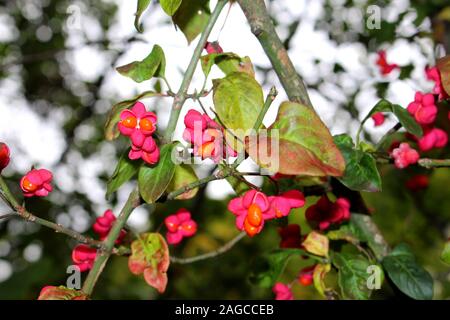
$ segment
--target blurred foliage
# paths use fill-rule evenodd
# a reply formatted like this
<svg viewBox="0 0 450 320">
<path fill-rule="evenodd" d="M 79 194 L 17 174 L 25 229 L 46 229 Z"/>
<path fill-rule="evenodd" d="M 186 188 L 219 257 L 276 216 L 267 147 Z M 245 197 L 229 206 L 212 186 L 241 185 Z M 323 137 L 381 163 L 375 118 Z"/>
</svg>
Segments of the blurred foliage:
<svg viewBox="0 0 450 320">
<path fill-rule="evenodd" d="M 20 82 L 22 94 L 35 111 L 46 119 L 56 107 L 67 115 L 64 125 L 67 147 L 58 163 L 72 166 L 70 154 L 87 157 L 101 149 L 105 145 L 103 127 L 107 111 L 96 107 L 100 104 L 112 105 L 118 101 L 115 96 L 105 97 L 101 95 L 104 79 L 104 74 L 92 81 L 84 81 L 74 78 L 67 62 L 69 52 L 74 49 L 67 44 L 68 34 L 64 27 L 67 17 L 67 7 L 73 2 L 65 0 L 33 0 L 37 7 L 41 8 L 36 18 L 26 17 L 23 9 L 25 1 L 0 1 L 0 14 L 7 15 L 19 33 L 13 41 L 0 43 L 0 83 L 11 76 Z M 364 196 L 383 234 L 392 246 L 401 242 L 407 242 L 422 264 L 430 271 L 435 281 L 435 298 L 450 298 L 450 269 L 439 258 L 449 233 L 450 207 L 450 173 L 448 169 L 439 169 L 430 173 L 430 185 L 426 190 L 412 192 L 404 187 L 405 181 L 414 173 L 429 173 L 426 169 L 412 168 L 400 171 L 387 166 L 381 168 L 383 191 L 379 193 L 365 193 Z M 168 291 L 160 296 L 140 278 L 133 275 L 127 270 L 127 258 L 113 257 L 102 274 L 94 295 L 100 299 L 208 298 L 273 298 L 271 290 L 254 287 L 247 280 L 254 258 L 278 246 L 277 224 L 270 221 L 262 234 L 252 239 L 246 238 L 226 254 L 216 258 L 187 265 L 174 264 L 170 267 Z M 0 299 L 35 299 L 43 286 L 64 284 L 67 277 L 66 267 L 71 264 L 70 254 L 75 242 L 52 231 L 15 219 L 0 222 L 0 242 L 2 249 L 0 259 L 10 262 L 14 271 L 10 278 L 0 284 Z M 413 0 L 408 8 L 393 20 L 383 21 L 380 30 L 366 30 L 363 19 L 355 24 L 342 18 L 340 13 L 374 4 L 384 7 L 394 5 L 396 1 L 325 1 L 325 15 L 318 20 L 315 27 L 326 32 L 335 44 L 359 43 L 370 52 L 378 50 L 379 46 L 401 38 L 414 42 L 419 37 L 430 35 L 421 23 L 431 20 L 438 31 L 435 36 L 448 48 L 449 39 L 448 22 L 436 18 L 448 4 L 448 0 Z M 202 188 L 195 199 L 158 204 L 157 210 L 152 216 L 152 225 L 159 226 L 167 214 L 174 213 L 179 207 L 187 207 L 195 216 L 200 229 L 197 235 L 173 249 L 172 254 L 178 257 L 189 257 L 215 249 L 236 235 L 234 216 L 226 211 L 226 202 L 207 199 Z M 103 37 L 92 42 L 84 33 L 85 44 L 108 53 L 108 65 L 112 68 L 117 60 L 126 50 L 128 43 L 138 40 L 133 36 L 127 39 L 117 48 L 106 35 L 114 21 L 117 8 L 113 1 L 80 0 L 76 2 L 89 9 L 87 14 L 99 23 Z M 25 205 L 38 215 L 56 221 L 59 214 L 80 207 L 95 219 L 94 209 L 85 194 L 75 191 L 68 194 L 57 189 L 49 199 L 28 199 Z M 340 87 L 341 74 L 346 72 L 345 68 L 337 63 L 327 76 L 307 85 L 319 91 L 325 82 Z M 292 258 L 280 280 L 285 283 L 291 282 L 297 275 L 300 268 L 311 265 L 311 261 L 300 258 Z M 344 101 L 334 101 L 334 107 L 347 110 L 353 119 L 362 118 L 354 104 L 357 92 L 348 92 L 341 88 L 346 93 Z M 416 33 L 405 35 L 399 33 L 397 27 L 410 12 L 416 12 Z M 286 30 L 284 42 L 288 48 L 301 23 L 299 18 L 288 24 L 279 18 L 278 26 Z M 294 286 L 295 296 L 300 299 L 320 298 L 313 287 Z M 303 235 L 309 231 L 302 207 L 289 215 L 289 223 L 301 223 Z M 42 257 L 37 261 L 27 261 L 23 252 L 33 243 L 42 246 Z M 381 291 L 375 292 L 375 298 L 397 298 L 402 296 L 386 282 Z M 43 25 L 48 26 L 52 33 L 50 40 L 43 42 L 36 35 L 36 30 Z M 95 132 L 88 140 L 77 139 L 77 129 L 86 125 Z M 383 98 L 390 84 L 381 82 L 375 84 L 379 97 Z M 334 270 L 326 279 L 327 285 L 332 286 L 337 280 Z M 105 185 L 112 168 L 105 168 L 100 177 Z M 120 141 L 115 144 L 117 158 L 126 148 Z M 429 155 L 450 158 L 450 152 L 445 150 Z M 12 181 L 19 181 L 20 172 L 7 177 Z M 308 197 L 306 206 L 315 203 L 318 197 Z M 258 70 L 268 77 L 270 70 L 256 66 Z M 271 0 L 270 6 L 282 0 Z M 344 251 L 352 249 L 342 244 Z M 322 61 L 316 61 L 316 66 L 320 67 Z M 113 196 L 112 204 L 118 200 Z M 291 180 L 286 187 L 295 182 Z"/>
</svg>

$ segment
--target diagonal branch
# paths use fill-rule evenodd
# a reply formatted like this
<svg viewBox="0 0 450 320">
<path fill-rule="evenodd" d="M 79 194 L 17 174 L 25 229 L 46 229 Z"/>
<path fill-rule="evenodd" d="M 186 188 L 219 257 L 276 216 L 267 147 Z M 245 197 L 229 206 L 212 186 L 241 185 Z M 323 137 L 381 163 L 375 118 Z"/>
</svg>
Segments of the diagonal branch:
<svg viewBox="0 0 450 320">
<path fill-rule="evenodd" d="M 138 188 L 135 188 L 130 194 L 128 199 L 122 209 L 118 217 L 114 223 L 107 237 L 104 241 L 105 246 L 105 250 L 98 253 L 93 266 L 88 275 L 83 285 L 82 291 L 88 295 L 91 295 L 96 283 L 106 264 L 113 251 L 115 243 L 120 234 L 120 232 L 125 225 L 129 217 L 135 208 L 141 205 L 141 200 Z"/>
<path fill-rule="evenodd" d="M 289 57 L 287 52 L 275 29 L 273 22 L 267 11 L 264 0 L 237 0 L 249 22 L 252 32 L 258 39 L 262 46 L 281 82 L 290 100 L 301 103 L 312 108 L 312 104 L 308 95 L 306 87 L 303 81 L 296 71 L 292 62 Z"/>
<path fill-rule="evenodd" d="M 264 0 L 237 0 L 243 11 L 250 25 L 252 31 L 259 41 L 270 60 L 274 69 L 288 96 L 291 101 L 298 102 L 313 108 L 306 88 L 301 77 L 296 71 L 276 31 L 273 23 L 267 11 Z M 373 238 L 385 242 L 380 233 L 374 233 L 374 225 L 371 219 L 367 219 L 365 227 Z M 343 191 L 351 194 L 361 201 L 362 206 L 365 207 L 362 197 L 358 192 L 354 192 L 341 185 Z M 353 199 L 351 201 L 353 205 Z"/>
</svg>

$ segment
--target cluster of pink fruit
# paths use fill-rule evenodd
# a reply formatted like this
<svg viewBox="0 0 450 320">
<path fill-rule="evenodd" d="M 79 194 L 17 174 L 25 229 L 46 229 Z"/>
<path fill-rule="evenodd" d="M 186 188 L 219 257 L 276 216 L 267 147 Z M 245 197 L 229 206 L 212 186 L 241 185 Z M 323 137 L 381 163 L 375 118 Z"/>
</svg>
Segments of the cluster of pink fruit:
<svg viewBox="0 0 450 320">
<path fill-rule="evenodd" d="M 408 112 L 413 116 L 415 120 L 422 128 L 424 133 L 422 137 L 418 137 L 408 134 L 407 137 L 413 142 L 417 143 L 418 148 L 422 153 L 437 148 L 444 148 L 448 142 L 448 133 L 435 125 L 439 109 L 436 104 L 441 101 L 450 98 L 443 87 L 442 82 L 441 75 L 437 66 L 425 68 L 425 75 L 427 79 L 434 82 L 434 87 L 431 93 L 416 92 L 414 99 L 407 107 Z M 407 141 L 402 143 L 397 143 L 392 150 L 391 155 L 397 168 L 402 169 L 414 164 L 419 160 L 420 156 L 418 151 L 412 148 Z M 380 51 L 376 62 L 383 77 L 389 74 L 394 70 L 400 68 L 397 64 L 391 64 L 387 62 L 386 51 Z M 384 113 L 379 112 L 371 116 L 376 127 L 384 123 Z M 447 116 L 450 118 L 450 111 Z"/>
</svg>

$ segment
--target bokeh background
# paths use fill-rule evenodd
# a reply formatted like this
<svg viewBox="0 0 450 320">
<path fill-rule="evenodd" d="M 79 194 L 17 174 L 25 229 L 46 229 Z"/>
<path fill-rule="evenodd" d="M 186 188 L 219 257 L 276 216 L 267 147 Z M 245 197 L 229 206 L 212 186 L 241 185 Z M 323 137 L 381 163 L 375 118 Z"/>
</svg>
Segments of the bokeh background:
<svg viewBox="0 0 450 320">
<path fill-rule="evenodd" d="M 105 198 L 105 184 L 115 167 L 118 158 L 126 149 L 125 138 L 110 142 L 104 140 L 103 126 L 111 106 L 140 92 L 164 85 L 153 80 L 138 84 L 119 75 L 113 68 L 146 57 L 155 43 L 165 50 L 167 62 L 166 74 L 172 88 L 178 88 L 196 42 L 189 45 L 181 32 L 177 31 L 155 0 L 143 17 L 144 33 L 136 33 L 133 24 L 137 1 L 123 0 L 1 0 L 0 5 L 0 140 L 11 146 L 12 162 L 3 173 L 18 196 L 18 180 L 32 165 L 53 170 L 55 191 L 46 199 L 27 199 L 25 206 L 38 215 L 53 220 L 77 231 L 91 234 L 90 227 L 94 219 L 110 207 L 117 213 L 134 184 L 128 183 L 108 202 Z M 429 91 L 433 84 L 424 78 L 424 66 L 434 64 L 450 47 L 450 8 L 448 0 L 394 0 L 390 1 L 344 0 L 267 0 L 271 15 L 297 69 L 307 83 L 313 104 L 333 134 L 346 132 L 354 136 L 360 121 L 382 96 L 406 107 L 413 99 L 415 91 Z M 438 260 L 443 244 L 450 234 L 450 173 L 448 169 L 438 169 L 431 173 L 423 169 L 396 170 L 387 166 L 381 168 L 384 192 L 364 195 L 384 236 L 392 244 L 407 242 L 435 280 L 435 298 L 450 298 L 450 269 Z M 263 234 L 253 239 L 245 239 L 223 256 L 189 265 L 174 265 L 170 268 L 168 290 L 161 297 L 140 278 L 130 274 L 127 269 L 127 259 L 118 257 L 111 259 L 96 288 L 95 297 L 109 299 L 202 298 L 272 298 L 270 289 L 257 288 L 247 281 L 255 257 L 280 245 L 276 224 L 269 224 Z M 35 299 L 43 286 L 65 284 L 73 241 L 50 230 L 14 218 L 0 221 L 0 299 Z M 227 182 L 213 182 L 199 192 L 196 199 L 159 204 L 156 211 L 150 214 L 145 206 L 135 210 L 129 221 L 129 227 L 138 232 L 157 229 L 164 217 L 182 207 L 190 209 L 200 226 L 197 235 L 171 251 L 175 256 L 188 257 L 215 249 L 236 235 L 233 215 L 226 210 L 226 200 L 234 194 Z M 250 56 L 256 68 L 256 77 L 267 93 L 271 85 L 276 85 L 280 93 L 265 120 L 266 125 L 275 119 L 278 104 L 287 98 L 257 40 L 253 37 L 240 7 L 236 4 L 223 11 L 210 39 L 219 41 L 224 50 Z M 407 72 L 395 71 L 387 77 L 380 76 L 375 64 L 376 51 L 386 49 L 389 62 L 400 64 Z M 159 128 L 163 129 L 168 118 L 171 101 L 166 98 L 143 100 L 159 117 Z M 413 173 L 430 173 L 430 184 L 426 190 L 411 192 L 403 186 Z M 389 117 L 383 126 L 375 128 L 370 120 L 366 126 L 363 138 L 370 142 L 376 141 L 396 122 Z M 378 5 L 382 20 L 380 29 L 370 30 L 366 27 L 367 5 Z M 300 267 L 309 263 L 301 259 L 291 259 L 281 281 L 292 282 Z M 313 288 L 296 285 L 293 289 L 299 299 L 318 298 Z M 305 232 L 304 210 L 300 209 L 290 215 L 290 222 L 300 222 Z M 201 87 L 204 77 L 198 68 L 191 86 L 192 91 Z M 389 298 L 394 294 L 387 284 L 374 297 Z M 206 176 L 213 166 L 207 163 L 196 168 L 199 177 Z M 188 100 L 182 114 L 199 106 Z M 449 158 L 449 149 L 431 155 Z M 253 169 L 254 163 L 244 164 L 244 170 Z M 211 78 L 222 76 L 219 70 L 214 70 Z M 7 213 L 7 208 L 0 204 L 0 214 Z M 318 198 L 310 197 L 308 203 L 314 203 Z M 263 180 L 253 179 L 254 183 L 261 184 Z"/>
</svg>

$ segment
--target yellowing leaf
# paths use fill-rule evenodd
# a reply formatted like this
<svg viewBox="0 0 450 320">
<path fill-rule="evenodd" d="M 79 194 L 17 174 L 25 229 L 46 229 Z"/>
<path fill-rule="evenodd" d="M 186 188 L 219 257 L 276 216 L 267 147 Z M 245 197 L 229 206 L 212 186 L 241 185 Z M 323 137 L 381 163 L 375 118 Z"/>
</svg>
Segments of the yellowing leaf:
<svg viewBox="0 0 450 320">
<path fill-rule="evenodd" d="M 317 264 L 314 269 L 313 274 L 313 278 L 314 286 L 321 296 L 326 297 L 325 293 L 327 290 L 326 286 L 324 282 L 324 279 L 326 275 L 331 269 L 331 265 L 329 264 Z"/>
<path fill-rule="evenodd" d="M 222 79 L 213 80 L 214 89 L 214 93 L 213 97 L 214 101 L 215 109 L 220 119 L 226 127 L 238 137 L 243 140 L 245 135 L 245 130 L 252 129 L 264 104 L 263 92 L 261 87 L 255 79 L 246 73 L 239 72 L 235 72 Z"/>
<path fill-rule="evenodd" d="M 198 180 L 197 176 L 191 165 L 182 164 L 177 166 L 176 166 L 174 174 L 172 179 L 167 189 L 167 193 L 180 189 L 185 186 Z M 193 198 L 198 192 L 198 188 L 195 188 L 184 193 L 176 197 L 175 199 L 180 200 L 185 200 Z"/>
<path fill-rule="evenodd" d="M 302 244 L 306 251 L 319 256 L 324 256 L 324 257 L 328 256 L 329 244 L 329 239 L 325 236 L 315 231 L 311 231 L 303 242 Z"/>
</svg>

